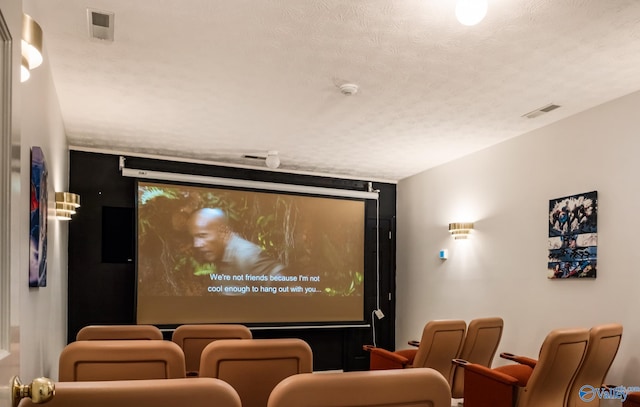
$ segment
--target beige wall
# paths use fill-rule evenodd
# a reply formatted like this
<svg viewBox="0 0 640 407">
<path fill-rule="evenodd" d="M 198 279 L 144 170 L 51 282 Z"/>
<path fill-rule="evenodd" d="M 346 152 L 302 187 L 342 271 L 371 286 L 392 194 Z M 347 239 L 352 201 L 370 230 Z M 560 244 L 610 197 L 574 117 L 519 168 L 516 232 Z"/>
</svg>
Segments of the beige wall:
<svg viewBox="0 0 640 407">
<path fill-rule="evenodd" d="M 506 351 L 536 357 L 541 343 L 548 331 L 560 327 L 589 326 L 607 322 L 622 322 L 625 330 L 620 350 L 609 376 L 609 382 L 640 387 L 640 325 L 639 321 L 640 253 L 637 234 L 640 229 L 640 189 L 638 180 L 640 143 L 638 113 L 640 106 L 640 93 L 635 93 L 496 146 L 401 181 L 398 185 L 397 322 L 397 348 L 404 348 L 408 339 L 417 339 L 425 322 L 432 319 L 447 318 L 471 319 L 475 317 L 497 315 L 505 318 L 505 330 L 499 352 Z M 547 216 L 549 199 L 598 190 L 599 206 L 598 277 L 594 280 L 550 280 L 546 278 L 547 246 Z M 447 233 L 448 222 L 474 221 L 476 230 L 469 241 L 454 241 Z M 449 249 L 449 260 L 438 259 L 439 249 Z M 497 358 L 494 363 L 505 363 Z"/>
<path fill-rule="evenodd" d="M 57 379 L 57 357 L 66 342 L 67 225 L 50 218 L 48 230 L 48 284 L 46 288 L 28 289 L 29 241 L 29 198 L 30 150 L 33 145 L 43 149 L 49 173 L 49 191 L 65 191 L 68 184 L 68 148 L 56 93 L 46 55 L 46 29 L 45 34 L 45 59 L 43 65 L 33 71 L 30 80 L 24 83 L 19 83 L 20 46 L 22 6 L 25 12 L 30 12 L 27 2 L 0 0 L 0 8 L 9 27 L 14 40 L 12 125 L 13 129 L 13 152 L 15 159 L 13 167 L 11 209 L 12 213 L 11 232 L 11 324 L 20 345 L 11 349 L 19 353 L 19 370 L 11 374 L 19 374 L 24 382 L 43 375 Z M 0 360 L 0 368 L 7 365 Z M 54 198 L 50 194 L 50 205 Z"/>
<path fill-rule="evenodd" d="M 67 245 L 68 223 L 50 216 L 48 222 L 48 275 L 47 287 L 36 289 L 24 289 L 28 284 L 27 274 L 29 253 L 28 244 L 23 245 L 21 256 L 22 263 L 21 286 L 22 290 L 21 303 L 21 331 L 26 334 L 21 336 L 21 371 L 25 379 L 42 375 L 57 379 L 58 363 L 58 355 L 66 343 L 67 299 Z M 54 201 L 53 191 L 68 191 L 68 171 L 69 155 L 65 132 L 56 93 L 45 53 L 45 61 L 42 66 L 33 71 L 30 80 L 22 84 L 21 122 L 22 146 L 22 185 L 29 185 L 30 147 L 40 146 L 44 153 L 49 174 L 49 202 L 50 208 Z M 28 210 L 28 188 L 23 188 L 23 211 L 20 215 L 22 219 L 24 242 L 28 242 L 29 215 Z"/>
<path fill-rule="evenodd" d="M 0 406 L 9 405 L 7 385 L 11 376 L 19 373 L 19 334 L 18 327 L 19 317 L 18 296 L 13 294 L 9 300 L 9 306 L 7 311 L 4 296 L 10 292 L 17 291 L 18 283 L 19 255 L 12 255 L 9 259 L 9 269 L 0 269 L 2 275 L 2 306 L 0 310 L 3 314 L 3 323 L 12 325 L 10 332 L 10 342 L 4 350 L 0 350 Z M 16 113 L 15 109 L 11 109 L 12 113 L 11 120 L 13 127 L 9 134 L 1 133 L 3 147 L 7 141 L 11 146 L 10 151 L 1 150 L 3 157 L 0 161 L 0 165 L 3 165 L 2 172 L 10 177 L 10 196 L 6 197 L 3 193 L 1 204 L 4 211 L 8 206 L 10 211 L 20 200 L 20 183 L 19 179 L 21 170 L 18 165 L 20 149 L 19 117 Z M 12 37 L 15 38 L 15 33 L 20 31 L 21 21 L 21 1 L 0 0 L 0 10 Z M 0 227 L 3 231 L 1 239 L 8 233 L 8 242 L 2 242 L 3 247 L 7 247 L 10 253 L 18 251 L 20 235 L 19 220 L 9 214 L 9 222 L 0 221 Z M 20 51 L 13 46 L 12 53 L 12 59 L 9 63 L 13 72 L 18 68 Z M 12 100 L 18 101 L 19 92 L 12 92 Z M 18 78 L 14 73 L 13 78 L 13 87 L 19 82 Z M 4 114 L 0 119 L 4 127 Z M 3 65 L 8 61 L 2 60 Z M 2 326 L 3 331 L 7 326 Z M 11 105 L 17 103 L 12 101 Z"/>
</svg>

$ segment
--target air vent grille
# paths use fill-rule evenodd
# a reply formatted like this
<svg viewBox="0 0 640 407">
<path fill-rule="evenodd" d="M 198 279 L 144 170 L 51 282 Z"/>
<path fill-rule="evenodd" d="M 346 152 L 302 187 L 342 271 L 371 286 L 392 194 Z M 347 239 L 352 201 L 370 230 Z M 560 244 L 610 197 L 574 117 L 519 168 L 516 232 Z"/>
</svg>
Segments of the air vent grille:
<svg viewBox="0 0 640 407">
<path fill-rule="evenodd" d="M 87 14 L 89 33 L 90 38 L 106 41 L 114 41 L 114 13 L 91 9 L 87 9 Z"/>
<path fill-rule="evenodd" d="M 562 106 L 551 103 L 523 115 L 522 116 L 522 117 L 531 118 L 529 119 L 534 118 L 546 113 L 550 112 Z"/>
<path fill-rule="evenodd" d="M 539 110 L 546 113 L 556 109 L 560 107 L 559 105 L 551 104 L 545 107 Z"/>
<path fill-rule="evenodd" d="M 93 25 L 102 27 L 107 28 L 110 26 L 110 20 L 109 15 L 96 12 L 91 12 L 92 22 Z"/>
</svg>

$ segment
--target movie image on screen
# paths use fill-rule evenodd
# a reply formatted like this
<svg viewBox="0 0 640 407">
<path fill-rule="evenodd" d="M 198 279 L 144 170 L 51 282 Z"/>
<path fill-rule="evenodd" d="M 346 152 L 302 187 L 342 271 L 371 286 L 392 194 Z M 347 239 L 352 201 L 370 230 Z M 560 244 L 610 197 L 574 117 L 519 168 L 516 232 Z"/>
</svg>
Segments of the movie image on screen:
<svg viewBox="0 0 640 407">
<path fill-rule="evenodd" d="M 188 323 L 240 323 L 251 324 L 354 322 L 363 321 L 365 202 L 361 200 L 164 183 L 137 181 L 137 296 L 136 323 L 170 325 Z"/>
</svg>

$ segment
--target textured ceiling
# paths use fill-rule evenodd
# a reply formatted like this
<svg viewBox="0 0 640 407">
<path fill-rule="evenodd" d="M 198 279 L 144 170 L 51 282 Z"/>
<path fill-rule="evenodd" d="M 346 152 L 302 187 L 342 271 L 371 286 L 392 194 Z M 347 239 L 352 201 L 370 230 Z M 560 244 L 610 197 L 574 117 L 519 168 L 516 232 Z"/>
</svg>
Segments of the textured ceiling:
<svg viewBox="0 0 640 407">
<path fill-rule="evenodd" d="M 24 9 L 40 23 L 45 34 L 45 57 L 49 59 L 70 146 L 263 166 L 260 162 L 243 159 L 242 154 L 266 154 L 266 150 L 279 150 L 282 170 L 307 171 L 395 181 L 505 140 L 640 89 L 640 0 L 490 0 L 487 16 L 478 26 L 466 27 L 455 21 L 455 0 L 323 0 L 228 0 L 24 0 Z M 87 7 L 115 13 L 115 41 L 109 42 L 88 38 Z M 563 107 L 532 120 L 520 116 L 551 102 Z M 360 90 L 352 96 L 342 95 L 339 85 L 355 82 Z"/>
</svg>

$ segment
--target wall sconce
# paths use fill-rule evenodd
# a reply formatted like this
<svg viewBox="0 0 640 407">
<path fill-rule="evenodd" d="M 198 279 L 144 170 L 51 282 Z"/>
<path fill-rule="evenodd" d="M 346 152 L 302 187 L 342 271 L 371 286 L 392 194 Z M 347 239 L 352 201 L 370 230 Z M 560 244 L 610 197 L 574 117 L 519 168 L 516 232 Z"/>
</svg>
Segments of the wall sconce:
<svg viewBox="0 0 640 407">
<path fill-rule="evenodd" d="M 55 209 L 56 218 L 60 220 L 70 220 L 72 215 L 76 214 L 76 210 L 80 205 L 80 199 L 79 195 L 73 193 L 65 192 L 55 192 L 55 201 L 56 211 Z"/>
<path fill-rule="evenodd" d="M 36 68 L 42 64 L 43 60 L 42 51 L 43 53 L 43 33 L 41 28 L 37 22 L 30 16 L 26 14 L 23 14 L 22 39 L 22 54 L 21 77 L 21 82 L 28 80 L 30 76 L 30 71 Z"/>
<path fill-rule="evenodd" d="M 27 81 L 30 77 L 30 72 L 28 67 L 28 63 L 27 59 L 23 56 L 22 58 L 21 69 L 21 77 L 20 81 L 23 82 Z"/>
<path fill-rule="evenodd" d="M 467 239 L 467 238 L 471 231 L 474 227 L 474 223 L 449 223 L 449 231 L 455 240 L 462 239 Z"/>
</svg>

